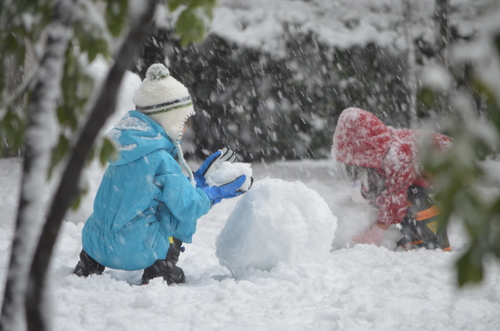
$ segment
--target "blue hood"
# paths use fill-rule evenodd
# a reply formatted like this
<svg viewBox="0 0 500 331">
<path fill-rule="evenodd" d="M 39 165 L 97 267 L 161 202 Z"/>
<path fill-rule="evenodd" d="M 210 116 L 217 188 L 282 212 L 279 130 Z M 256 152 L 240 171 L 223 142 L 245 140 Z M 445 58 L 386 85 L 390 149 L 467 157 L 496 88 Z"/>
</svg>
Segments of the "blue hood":
<svg viewBox="0 0 500 331">
<path fill-rule="evenodd" d="M 166 134 L 163 128 L 155 121 L 148 116 L 133 110 L 127 113 L 114 128 L 109 133 L 110 137 L 118 143 L 118 148 L 119 154 L 117 159 L 112 159 L 108 160 L 111 165 L 123 165 L 138 159 L 157 150 L 164 149 L 174 157 L 177 153 L 175 146 Z"/>
</svg>

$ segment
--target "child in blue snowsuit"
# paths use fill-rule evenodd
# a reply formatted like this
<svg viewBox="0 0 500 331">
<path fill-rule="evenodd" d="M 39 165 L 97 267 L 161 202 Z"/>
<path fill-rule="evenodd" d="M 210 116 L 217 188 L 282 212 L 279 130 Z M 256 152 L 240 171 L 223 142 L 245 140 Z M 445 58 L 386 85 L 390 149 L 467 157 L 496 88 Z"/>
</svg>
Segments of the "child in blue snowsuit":
<svg viewBox="0 0 500 331">
<path fill-rule="evenodd" d="M 223 161 L 233 161 L 232 152 L 219 151 L 210 156 L 194 174 L 184 160 L 180 143 L 187 119 L 195 113 L 187 88 L 170 76 L 167 68 L 160 64 L 154 64 L 147 71 L 146 78 L 133 96 L 136 110 L 128 112 L 110 133 L 112 138 L 117 142 L 119 150 L 118 158 L 110 161 L 95 198 L 93 212 L 86 222 L 82 232 L 82 251 L 74 273 L 79 276 L 102 273 L 105 267 L 126 270 L 143 270 L 142 283 L 147 284 L 151 278 L 163 277 L 168 284 L 186 282 L 183 270 L 176 265 L 183 242 L 191 243 L 198 219 L 209 211 L 212 206 L 223 199 L 237 196 L 243 193 L 240 188 L 247 178 L 240 176 L 230 183 L 219 187 L 206 185 L 204 175 L 211 167 L 215 167 Z M 181 166 L 188 173 L 189 179 L 184 175 Z"/>
</svg>

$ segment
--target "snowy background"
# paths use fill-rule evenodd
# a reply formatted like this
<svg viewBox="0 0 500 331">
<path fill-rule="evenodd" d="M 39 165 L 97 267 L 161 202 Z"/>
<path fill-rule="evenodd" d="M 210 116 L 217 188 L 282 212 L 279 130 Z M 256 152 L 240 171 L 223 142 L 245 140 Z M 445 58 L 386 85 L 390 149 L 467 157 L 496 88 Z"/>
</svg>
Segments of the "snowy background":
<svg viewBox="0 0 500 331">
<path fill-rule="evenodd" d="M 246 161 L 312 158 L 323 158 L 329 155 L 329 145 L 338 117 L 343 109 L 353 106 L 370 110 L 387 124 L 397 127 L 419 127 L 421 118 L 429 115 L 430 105 L 413 104 L 420 86 L 417 82 L 425 72 L 442 73 L 436 69 L 437 57 L 437 25 L 435 19 L 435 0 L 297 0 L 220 0 L 207 37 L 202 43 L 183 49 L 168 41 L 174 37 L 167 31 L 152 38 L 137 69 L 145 72 L 154 53 L 156 62 L 166 58 L 172 74 L 187 86 L 201 111 L 196 115 L 194 123 L 198 133 L 193 139 L 196 143 L 185 142 L 183 152 L 199 157 L 203 155 L 199 147 L 217 150 L 220 140 L 239 151 Z M 488 48 L 491 44 L 485 37 L 494 25 L 498 28 L 498 7 L 500 3 L 496 0 L 451 0 L 449 60 L 453 66 L 454 78 L 458 87 L 468 86 L 464 66 L 473 63 L 475 70 L 492 62 Z M 410 4 L 410 12 L 405 19 L 405 12 Z M 407 111 L 417 106 L 417 113 Z"/>
<path fill-rule="evenodd" d="M 198 221 L 198 230 L 178 262 L 187 275 L 187 284 L 168 286 L 160 279 L 153 279 L 148 286 L 137 286 L 143 271 L 129 272 L 107 269 L 102 276 L 80 278 L 72 275 L 81 247 L 81 230 L 86 219 L 92 211 L 92 203 L 104 169 L 94 163 L 83 176 L 89 190 L 78 211 L 67 215 L 56 247 L 49 276 L 53 330 L 151 330 L 465 330 L 495 330 L 500 328 L 500 265 L 493 259 L 488 262 L 483 284 L 473 287 L 457 288 L 454 264 L 467 245 L 467 239 L 457 222 L 448 229 L 452 252 L 418 250 L 406 252 L 393 252 L 397 229 L 390 229 L 385 238 L 383 247 L 353 244 L 349 237 L 367 227 L 374 216 L 373 209 L 352 203 L 349 189 L 331 159 L 252 164 L 255 185 L 246 195 L 219 203 Z M 401 36 L 390 31 L 400 21 L 401 1 L 335 1 L 325 0 L 301 1 L 247 1 L 225 0 L 215 14 L 213 30 L 236 42 L 279 52 L 280 20 L 284 17 L 318 33 L 323 40 L 341 46 L 372 41 L 382 44 L 397 41 Z M 0 289 L 3 293 L 16 211 L 21 171 L 21 159 L 0 159 Z M 137 76 L 128 73 L 122 90 L 117 113 L 108 123 L 106 131 L 127 111 L 132 109 L 131 95 L 141 82 Z M 500 186 L 500 163 L 488 160 L 484 165 L 492 180 L 484 185 L 485 192 L 497 194 Z M 477 13 L 464 12 L 460 15 L 464 35 L 477 28 Z M 98 79 L 106 73 L 105 65 L 101 61 L 89 69 Z M 433 1 L 420 1 L 417 10 L 431 10 Z M 418 22 L 421 29 L 430 29 L 431 22 Z M 50 195 L 50 187 L 39 193 L 47 200 Z M 451 1 L 457 6 L 466 5 L 465 1 Z M 191 162 L 193 170 L 199 165 Z"/>
<path fill-rule="evenodd" d="M 253 188 L 243 196 L 221 202 L 199 220 L 197 233 L 180 258 L 179 264 L 187 274 L 187 284 L 168 286 L 160 279 L 155 279 L 147 286 L 136 286 L 143 271 L 129 272 L 107 269 L 103 275 L 80 278 L 72 274 L 81 248 L 81 231 L 85 220 L 91 212 L 92 200 L 103 172 L 102 168 L 94 163 L 85 176 L 89 191 L 80 210 L 67 216 L 58 240 L 49 277 L 54 330 L 260 330 L 494 330 L 500 327 L 500 268 L 496 261 L 489 261 L 484 281 L 480 286 L 457 289 L 453 265 L 467 244 L 467 239 L 457 224 L 448 230 L 453 252 L 418 250 L 406 252 L 395 252 L 390 249 L 393 242 L 389 239 L 398 231 L 392 228 L 386 237 L 385 247 L 351 244 L 350 235 L 368 225 L 374 213 L 363 205 L 355 205 L 350 198 L 350 190 L 331 159 L 252 164 L 255 181 Z M 13 230 L 21 168 L 21 159 L 0 159 L 0 285 L 4 285 Z M 126 77 L 117 117 L 132 107 L 129 99 L 138 82 L 136 75 L 130 74 Z M 500 174 L 498 162 L 490 161 L 484 164 L 492 174 Z M 498 191 L 498 182 L 493 179 L 486 189 Z M 48 198 L 50 188 L 40 193 Z M 95 72 L 106 71 L 97 65 Z"/>
<path fill-rule="evenodd" d="M 365 45 L 371 42 L 383 47 L 391 45 L 404 49 L 408 46 L 403 31 L 404 24 L 402 14 L 405 10 L 405 0 L 312 0 L 308 1 L 298 0 L 255 0 L 251 1 L 237 0 L 221 0 L 219 9 L 215 11 L 211 31 L 237 44 L 262 49 L 278 55 L 285 56 L 283 38 L 287 28 L 300 30 L 305 33 L 312 32 L 318 35 L 320 42 L 341 48 L 349 48 L 356 45 Z M 450 17 L 450 26 L 459 24 L 457 36 L 471 36 L 485 24 L 485 19 L 494 2 L 489 0 L 451 0 L 452 11 Z M 429 43 L 434 43 L 435 25 L 433 18 L 436 0 L 411 1 L 411 13 L 410 32 L 414 37 L 421 36 Z"/>
</svg>

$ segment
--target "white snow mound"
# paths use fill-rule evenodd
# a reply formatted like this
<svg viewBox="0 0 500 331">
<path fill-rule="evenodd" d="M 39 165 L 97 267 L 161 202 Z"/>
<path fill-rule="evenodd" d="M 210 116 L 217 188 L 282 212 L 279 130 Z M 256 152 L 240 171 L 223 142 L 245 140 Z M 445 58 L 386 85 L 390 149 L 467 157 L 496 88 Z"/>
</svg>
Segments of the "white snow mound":
<svg viewBox="0 0 500 331">
<path fill-rule="evenodd" d="M 352 236 L 360 235 L 375 224 L 378 214 L 378 210 L 366 203 L 359 203 L 360 199 L 360 194 L 355 191 L 351 191 L 351 195 L 339 195 L 336 200 L 337 207 L 336 208 L 337 225 L 333 241 L 332 240 L 331 250 L 354 247 L 357 243 L 352 240 Z M 380 245 L 392 250 L 396 248 L 396 242 L 401 238 L 401 234 L 397 226 L 392 226 L 385 232 Z"/>
<path fill-rule="evenodd" d="M 242 278 L 254 269 L 269 271 L 281 261 L 285 263 L 307 262 L 322 258 L 329 252 L 336 226 L 336 219 L 331 212 L 328 205 L 320 195 L 299 182 L 288 182 L 278 179 L 267 178 L 255 183 L 251 189 L 241 197 L 216 240 L 216 254 L 221 265 L 227 267 L 234 278 Z"/>
</svg>

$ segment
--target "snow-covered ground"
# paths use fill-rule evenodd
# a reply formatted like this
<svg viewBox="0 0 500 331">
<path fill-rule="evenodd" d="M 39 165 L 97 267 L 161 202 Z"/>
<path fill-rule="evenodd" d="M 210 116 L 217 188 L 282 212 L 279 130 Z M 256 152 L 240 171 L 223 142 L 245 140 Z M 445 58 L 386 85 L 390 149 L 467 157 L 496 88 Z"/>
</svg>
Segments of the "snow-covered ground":
<svg viewBox="0 0 500 331">
<path fill-rule="evenodd" d="M 107 269 L 103 275 L 80 278 L 72 274 L 81 246 L 82 215 L 92 212 L 88 204 L 83 204 L 82 210 L 69 216 L 63 225 L 55 252 L 50 277 L 54 330 L 151 330 L 431 330 L 496 330 L 500 325 L 500 270 L 497 262 L 490 261 L 484 282 L 479 286 L 459 290 L 456 286 L 453 264 L 466 244 L 466 239 L 455 226 L 449 230 L 453 252 L 419 250 L 407 252 L 395 252 L 383 247 L 360 245 L 341 248 L 330 252 L 315 245 L 316 252 L 307 248 L 290 255 L 286 250 L 276 253 L 278 260 L 269 271 L 250 268 L 233 278 L 229 270 L 220 264 L 215 251 L 229 246 L 217 243 L 218 236 L 236 209 L 241 215 L 241 221 L 254 222 L 258 230 L 243 242 L 254 239 L 259 247 L 238 248 L 242 261 L 248 260 L 261 247 L 263 261 L 267 256 L 269 245 L 257 243 L 259 236 L 265 236 L 266 225 L 251 216 L 263 216 L 262 211 L 256 211 L 259 195 L 253 197 L 252 203 L 242 201 L 248 195 L 221 202 L 198 221 L 198 231 L 178 262 L 187 275 L 187 284 L 170 286 L 158 279 L 145 286 L 131 285 L 140 281 L 141 271 L 129 272 Z M 272 222 L 279 220 L 278 229 L 286 230 L 299 223 L 300 233 L 285 230 L 275 244 L 292 250 L 304 244 L 298 238 L 321 220 L 328 231 L 337 226 L 337 236 L 347 223 L 358 224 L 371 213 L 351 202 L 348 187 L 336 173 L 331 160 L 252 164 L 256 190 L 264 190 L 268 196 L 260 200 Z M 2 294 L 9 255 L 21 163 L 20 159 L 1 159 L 0 164 L 0 275 Z M 303 215 L 320 215 L 326 204 L 333 215 L 322 220 L 308 219 L 309 225 L 288 218 L 292 209 Z M 87 178 L 97 186 L 102 170 L 95 166 Z M 311 193 L 309 198 L 289 199 L 294 192 L 298 194 Z M 270 208 L 269 203 L 275 203 L 277 208 Z M 91 200 L 95 190 L 85 199 Z"/>
</svg>

